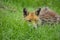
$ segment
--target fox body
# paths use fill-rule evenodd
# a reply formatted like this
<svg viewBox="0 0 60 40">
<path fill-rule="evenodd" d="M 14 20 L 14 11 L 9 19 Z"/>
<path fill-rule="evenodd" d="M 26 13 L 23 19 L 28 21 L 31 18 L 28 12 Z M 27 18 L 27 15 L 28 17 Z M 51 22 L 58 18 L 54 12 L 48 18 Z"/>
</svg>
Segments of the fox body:
<svg viewBox="0 0 60 40">
<path fill-rule="evenodd" d="M 60 22 L 59 19 L 60 21 L 59 15 L 57 13 L 50 9 L 46 7 L 45 8 L 41 8 L 40 15 L 39 13 L 39 17 L 41 20 L 43 25 L 45 23 L 46 25 L 46 23 L 50 24 L 51 23 L 52 24 Z"/>
</svg>

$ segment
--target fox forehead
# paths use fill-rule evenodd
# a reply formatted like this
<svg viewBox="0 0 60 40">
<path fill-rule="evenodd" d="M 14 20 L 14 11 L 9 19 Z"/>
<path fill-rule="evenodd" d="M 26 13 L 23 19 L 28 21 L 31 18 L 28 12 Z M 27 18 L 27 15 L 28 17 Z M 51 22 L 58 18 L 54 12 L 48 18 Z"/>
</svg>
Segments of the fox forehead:
<svg viewBox="0 0 60 40">
<path fill-rule="evenodd" d="M 36 12 L 29 12 L 29 13 L 26 17 L 27 20 L 30 20 L 28 19 L 33 20 L 38 20 L 38 16 L 34 13 Z"/>
<path fill-rule="evenodd" d="M 35 12 L 30 12 L 28 16 L 32 17 L 32 18 L 36 17 Z"/>
</svg>

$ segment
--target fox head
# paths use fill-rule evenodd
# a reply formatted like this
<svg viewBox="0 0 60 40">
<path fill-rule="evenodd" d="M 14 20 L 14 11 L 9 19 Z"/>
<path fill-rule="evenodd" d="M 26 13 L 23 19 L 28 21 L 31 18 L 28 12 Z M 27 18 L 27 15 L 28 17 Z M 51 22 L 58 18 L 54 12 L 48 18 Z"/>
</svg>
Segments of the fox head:
<svg viewBox="0 0 60 40">
<path fill-rule="evenodd" d="M 23 14 L 26 21 L 31 22 L 33 23 L 34 27 L 37 27 L 38 24 L 37 23 L 39 19 L 39 15 L 41 8 L 40 8 L 34 12 L 28 12 L 28 11 L 25 7 L 23 10 Z"/>
</svg>

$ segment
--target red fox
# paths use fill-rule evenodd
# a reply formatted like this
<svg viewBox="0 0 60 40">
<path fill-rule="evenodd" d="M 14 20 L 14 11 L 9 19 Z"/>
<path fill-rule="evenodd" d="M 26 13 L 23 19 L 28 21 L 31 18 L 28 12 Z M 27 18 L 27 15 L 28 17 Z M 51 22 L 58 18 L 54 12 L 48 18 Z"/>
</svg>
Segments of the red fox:
<svg viewBox="0 0 60 40">
<path fill-rule="evenodd" d="M 38 23 L 39 24 L 43 24 L 41 25 L 48 23 L 48 24 L 51 23 L 51 24 L 55 23 L 60 22 L 60 16 L 55 13 L 57 12 L 55 12 L 50 9 L 46 7 L 42 8 L 40 8 L 34 12 L 28 12 L 26 8 L 23 9 L 23 13 L 25 20 L 30 21 L 28 22 L 33 22 L 34 27 L 37 28 Z"/>
<path fill-rule="evenodd" d="M 26 8 L 23 9 L 23 14 L 26 21 L 31 22 L 32 22 L 35 28 L 37 28 L 39 20 L 38 22 L 39 19 L 40 21 L 39 17 L 39 14 L 41 9 L 40 7 L 37 11 L 33 12 L 28 12 Z"/>
</svg>

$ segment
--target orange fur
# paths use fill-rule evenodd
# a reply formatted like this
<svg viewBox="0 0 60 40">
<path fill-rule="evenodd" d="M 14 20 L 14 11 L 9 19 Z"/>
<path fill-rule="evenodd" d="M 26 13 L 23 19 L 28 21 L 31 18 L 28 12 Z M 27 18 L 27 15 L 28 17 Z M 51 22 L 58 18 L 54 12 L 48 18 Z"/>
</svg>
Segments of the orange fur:
<svg viewBox="0 0 60 40">
<path fill-rule="evenodd" d="M 37 21 L 38 20 L 38 16 L 34 14 L 36 13 L 33 12 L 31 13 L 29 13 L 28 16 L 24 17 L 27 19 L 25 20 Z"/>
</svg>

